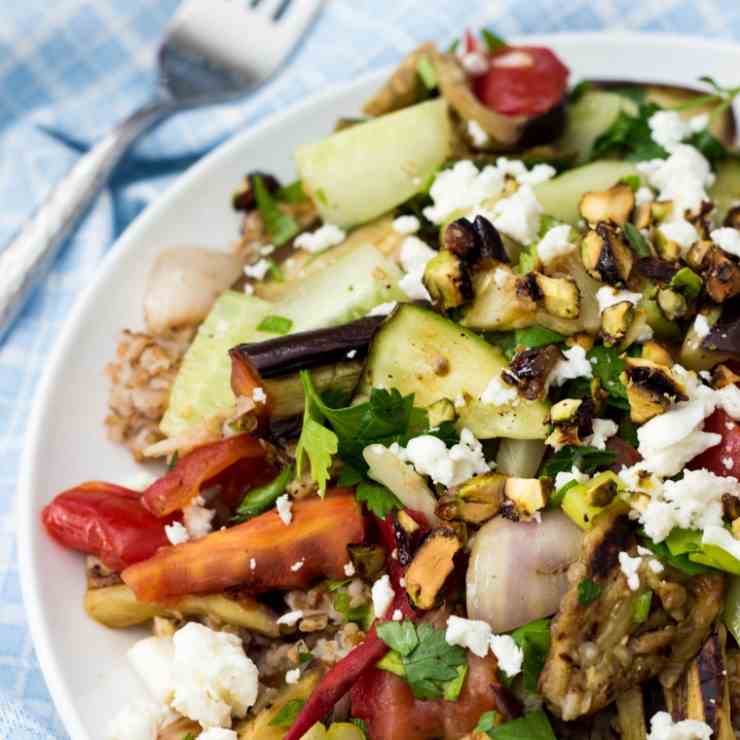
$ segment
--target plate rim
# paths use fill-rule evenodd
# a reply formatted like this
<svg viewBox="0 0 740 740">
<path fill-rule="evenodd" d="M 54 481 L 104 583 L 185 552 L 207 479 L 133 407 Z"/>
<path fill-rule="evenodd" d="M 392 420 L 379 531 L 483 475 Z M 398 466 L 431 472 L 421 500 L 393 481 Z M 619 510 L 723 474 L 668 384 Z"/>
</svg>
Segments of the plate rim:
<svg viewBox="0 0 740 740">
<path fill-rule="evenodd" d="M 87 311 L 90 299 L 100 278 L 151 223 L 157 220 L 169 201 L 188 188 L 205 172 L 250 140 L 258 137 L 271 128 L 299 115 L 303 110 L 348 93 L 376 79 L 381 81 L 389 67 L 367 72 L 352 80 L 332 84 L 325 90 L 314 93 L 280 111 L 267 115 L 264 120 L 230 136 L 185 171 L 134 219 L 108 250 L 96 269 L 95 277 L 78 295 L 51 350 L 48 364 L 41 377 L 31 407 L 18 474 L 14 507 L 16 518 L 16 550 L 18 554 L 18 570 L 25 615 L 36 656 L 55 708 L 70 736 L 75 739 L 89 737 L 78 712 L 75 697 L 71 696 L 63 684 L 61 668 L 54 653 L 52 635 L 44 627 L 39 596 L 38 572 L 33 558 L 33 541 L 41 529 L 34 516 L 33 503 L 34 484 L 38 474 L 34 462 L 39 452 L 40 432 L 54 384 L 53 380 L 62 364 L 66 348 L 78 324 Z M 686 33 L 594 30 L 587 31 L 520 34 L 513 37 L 517 42 L 556 43 L 590 43 L 598 38 L 623 43 L 651 44 L 662 48 L 703 48 L 737 54 L 740 61 L 740 43 L 727 39 L 700 38 Z"/>
</svg>

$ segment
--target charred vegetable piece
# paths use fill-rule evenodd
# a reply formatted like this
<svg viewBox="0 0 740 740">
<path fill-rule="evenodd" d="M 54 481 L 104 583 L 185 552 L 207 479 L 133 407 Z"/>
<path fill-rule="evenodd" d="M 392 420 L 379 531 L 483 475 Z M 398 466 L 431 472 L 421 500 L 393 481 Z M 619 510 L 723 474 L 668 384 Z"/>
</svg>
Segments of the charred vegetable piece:
<svg viewBox="0 0 740 740">
<path fill-rule="evenodd" d="M 662 289 L 658 291 L 657 300 L 659 307 L 668 320 L 673 320 L 685 317 L 689 309 L 686 299 L 681 293 L 671 289 Z"/>
<path fill-rule="evenodd" d="M 571 319 L 577 318 L 580 313 L 580 294 L 575 280 L 570 277 L 552 277 L 539 273 L 533 273 L 537 285 L 543 301 L 545 311 L 560 318 Z"/>
<path fill-rule="evenodd" d="M 276 615 L 268 608 L 251 597 L 236 593 L 188 595 L 166 604 L 155 604 L 138 601 L 132 590 L 123 584 L 87 590 L 84 602 L 85 610 L 89 616 L 107 627 L 119 629 L 141 624 L 158 616 L 173 617 L 211 618 L 221 623 L 244 628 L 271 637 L 276 637 L 280 634 Z"/>
<path fill-rule="evenodd" d="M 255 209 L 257 206 L 255 195 L 254 180 L 259 177 L 268 193 L 273 196 L 280 189 L 281 185 L 279 180 L 274 175 L 260 171 L 255 171 L 245 175 L 241 188 L 232 196 L 232 206 L 234 210 L 247 212 Z"/>
<path fill-rule="evenodd" d="M 421 609 L 431 609 L 434 605 L 438 594 L 454 567 L 453 558 L 462 546 L 453 528 L 441 527 L 431 531 L 418 549 L 405 575 L 406 583 L 406 590 L 414 605 Z"/>
<path fill-rule="evenodd" d="M 621 286 L 629 279 L 634 263 L 634 255 L 617 226 L 604 222 L 600 222 L 586 234 L 582 242 L 581 249 L 581 254 L 584 266 L 590 275 L 594 278 L 615 286 Z"/>
<path fill-rule="evenodd" d="M 143 506 L 141 494 L 119 486 L 92 480 L 57 495 L 42 511 L 42 521 L 49 535 L 65 547 L 97 556 L 111 571 L 119 571 L 128 566 L 151 557 L 159 548 L 169 544 L 165 531 L 165 525 L 172 522 L 173 516 L 165 520 L 157 518 Z"/>
<path fill-rule="evenodd" d="M 641 424 L 662 413 L 674 402 L 687 400 L 684 390 L 667 367 L 639 358 L 628 358 L 626 361 L 627 395 L 630 406 L 630 417 L 636 424 Z"/>
<path fill-rule="evenodd" d="M 691 662 L 680 682 L 673 689 L 674 694 L 680 697 L 678 705 L 673 707 L 673 714 L 681 719 L 692 719 L 704 722 L 712 729 L 712 738 L 719 740 L 734 740 L 735 734 L 732 726 L 729 687 L 729 677 L 726 647 L 726 629 L 721 625 L 716 625 L 696 657 Z"/>
<path fill-rule="evenodd" d="M 635 529 L 627 514 L 615 509 L 600 516 L 585 537 L 580 559 L 581 573 L 601 588 L 600 597 L 588 604 L 582 604 L 578 597 L 578 584 L 574 583 L 563 598 L 558 614 L 552 623 L 550 649 L 540 681 L 539 688 L 551 710 L 567 722 L 595 712 L 608 704 L 624 691 L 654 676 L 659 676 L 663 686 L 672 686 L 677 681 L 685 663 L 699 650 L 721 608 L 725 579 L 718 572 L 689 577 L 668 567 L 656 575 L 644 562 L 638 567 L 639 583 L 635 590 L 630 589 L 619 562 L 619 553 L 634 555 L 636 550 Z M 635 603 L 648 589 L 654 592 L 652 609 L 645 622 L 636 622 L 633 617 Z"/>
<path fill-rule="evenodd" d="M 439 305 L 442 309 L 447 310 L 461 306 L 473 298 L 473 290 L 469 271 L 462 259 L 446 249 L 442 249 L 427 263 L 424 273 L 423 282 L 435 304 Z"/>
<path fill-rule="evenodd" d="M 620 740 L 646 740 L 647 733 L 642 691 L 639 686 L 628 690 L 618 696 L 616 702 L 620 735 Z"/>
<path fill-rule="evenodd" d="M 240 460 L 249 459 L 265 459 L 266 448 L 259 438 L 245 434 L 241 434 L 199 447 L 178 460 L 177 464 L 164 476 L 155 482 L 145 490 L 142 500 L 147 509 L 157 516 L 164 517 L 188 505 L 198 494 L 205 483 Z"/>
<path fill-rule="evenodd" d="M 634 193 L 629 185 L 622 183 L 618 183 L 605 191 L 597 192 L 590 192 L 583 195 L 579 204 L 579 210 L 582 217 L 589 223 L 594 224 L 604 221 L 610 221 L 622 226 L 627 220 L 635 205 Z"/>
<path fill-rule="evenodd" d="M 229 351 L 232 361 L 232 387 L 234 368 L 236 364 L 251 366 L 262 379 L 269 379 L 288 375 L 303 369 L 310 369 L 345 360 L 348 352 L 355 352 L 360 359 L 366 355 L 370 342 L 378 328 L 383 323 L 384 317 L 366 317 L 358 320 L 331 328 L 297 333 L 256 343 L 239 344 Z"/>
<path fill-rule="evenodd" d="M 642 344 L 642 350 L 641 354 L 642 358 L 655 364 L 670 368 L 674 362 L 670 352 L 664 346 L 657 342 L 651 340 Z"/>
<path fill-rule="evenodd" d="M 562 356 L 560 351 L 556 345 L 545 345 L 547 346 L 527 350 L 517 353 L 506 370 L 502 373 L 502 377 L 507 383 L 517 386 L 524 397 L 530 400 L 545 398 L 545 388 L 547 379 L 551 371 Z"/>
<path fill-rule="evenodd" d="M 121 576 L 141 601 L 157 602 L 189 594 L 215 592 L 239 585 L 252 594 L 275 589 L 303 588 L 317 578 L 342 578 L 348 558 L 347 546 L 363 542 L 364 526 L 360 506 L 350 492 L 337 489 L 324 499 L 310 498 L 295 502 L 292 507 L 293 519 L 289 527 L 284 524 L 274 509 L 242 524 L 213 533 L 199 540 L 160 550 L 155 556 L 125 570 Z"/>
<path fill-rule="evenodd" d="M 444 248 L 450 251 L 468 264 L 474 265 L 483 259 L 504 262 L 510 262 L 505 250 L 502 239 L 498 231 L 488 219 L 478 214 L 472 222 L 464 217 L 450 223 L 445 229 L 443 239 Z"/>
</svg>

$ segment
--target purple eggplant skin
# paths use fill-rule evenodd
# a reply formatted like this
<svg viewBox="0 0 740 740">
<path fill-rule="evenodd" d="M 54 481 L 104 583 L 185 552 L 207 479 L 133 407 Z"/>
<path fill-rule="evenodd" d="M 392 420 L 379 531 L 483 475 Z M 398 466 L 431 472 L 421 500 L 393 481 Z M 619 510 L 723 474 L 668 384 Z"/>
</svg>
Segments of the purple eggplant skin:
<svg viewBox="0 0 740 740">
<path fill-rule="evenodd" d="M 230 350 L 230 354 L 242 355 L 259 374 L 264 379 L 279 377 L 303 370 L 332 364 L 350 359 L 363 359 L 367 354 L 369 345 L 376 331 L 386 317 L 380 316 L 368 316 L 346 324 L 329 328 L 297 333 L 279 337 L 262 342 L 240 344 Z"/>
<path fill-rule="evenodd" d="M 567 121 L 567 100 L 564 96 L 561 101 L 547 111 L 530 119 L 525 125 L 520 139 L 517 144 L 517 148 L 528 148 L 546 144 L 554 141 L 560 137 L 564 131 Z"/>
<path fill-rule="evenodd" d="M 733 353 L 740 357 L 740 299 L 736 299 L 724 306 L 722 316 L 711 328 L 709 332 L 700 343 L 703 350 Z"/>
</svg>

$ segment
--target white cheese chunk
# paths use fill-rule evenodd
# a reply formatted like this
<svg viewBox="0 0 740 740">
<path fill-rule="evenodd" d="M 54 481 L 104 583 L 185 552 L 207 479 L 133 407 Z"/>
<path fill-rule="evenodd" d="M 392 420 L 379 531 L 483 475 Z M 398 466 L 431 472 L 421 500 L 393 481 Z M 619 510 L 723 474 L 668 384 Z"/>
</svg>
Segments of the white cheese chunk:
<svg viewBox="0 0 740 740">
<path fill-rule="evenodd" d="M 497 229 L 524 245 L 530 244 L 537 236 L 542 209 L 531 186 L 524 184 L 510 196 L 497 201 L 494 205 L 490 215 L 484 212 L 483 215 L 489 218 Z"/>
<path fill-rule="evenodd" d="M 287 526 L 291 524 L 293 516 L 292 511 L 292 500 L 288 494 L 282 494 L 276 501 L 276 506 L 279 517 L 283 523 Z"/>
<path fill-rule="evenodd" d="M 159 730 L 165 713 L 161 707 L 151 704 L 140 702 L 126 706 L 117 713 L 110 722 L 107 729 L 106 740 L 157 740 Z"/>
<path fill-rule="evenodd" d="M 635 196 L 635 202 L 636 206 L 640 206 L 654 201 L 655 196 L 652 190 L 648 187 L 642 186 L 636 191 Z"/>
<path fill-rule="evenodd" d="M 189 541 L 190 537 L 187 529 L 181 522 L 174 522 L 169 525 L 165 525 L 165 534 L 170 543 L 173 545 L 181 544 Z"/>
<path fill-rule="evenodd" d="M 246 277 L 255 279 L 256 280 L 262 280 L 270 269 L 271 265 L 269 260 L 262 258 L 255 263 L 244 267 L 244 273 Z"/>
<path fill-rule="evenodd" d="M 402 215 L 395 218 L 392 225 L 394 230 L 398 233 L 404 235 L 410 235 L 416 233 L 420 227 L 420 221 L 416 216 L 410 215 Z"/>
<path fill-rule="evenodd" d="M 306 232 L 299 235 L 295 238 L 294 243 L 296 247 L 312 253 L 323 251 L 344 241 L 346 237 L 346 232 L 334 224 L 324 224 L 320 228 L 313 232 Z"/>
<path fill-rule="evenodd" d="M 711 727 L 704 722 L 690 719 L 674 722 L 669 712 L 661 711 L 652 716 L 650 723 L 650 731 L 646 740 L 710 740 L 712 733 Z"/>
<path fill-rule="evenodd" d="M 699 239 L 699 235 L 695 227 L 689 222 L 682 219 L 678 219 L 662 224 L 659 228 L 660 232 L 668 239 L 677 243 L 681 250 L 684 255 L 692 245 Z"/>
<path fill-rule="evenodd" d="M 575 243 L 571 236 L 571 227 L 567 224 L 562 224 L 549 229 L 537 245 L 537 253 L 540 259 L 544 264 L 548 264 L 553 260 L 571 253 L 575 248 Z"/>
<path fill-rule="evenodd" d="M 516 389 L 503 382 L 499 374 L 491 379 L 480 396 L 480 401 L 486 404 L 492 404 L 496 406 L 501 406 L 513 404 L 518 400 L 518 393 Z"/>
<path fill-rule="evenodd" d="M 582 473 L 575 465 L 571 467 L 571 471 L 562 471 L 557 473 L 555 478 L 554 485 L 556 491 L 560 489 L 564 486 L 573 481 L 581 483 L 585 482 L 589 480 L 589 475 Z"/>
<path fill-rule="evenodd" d="M 164 637 L 153 636 L 138 641 L 128 650 L 127 655 L 128 661 L 146 686 L 153 699 L 160 704 L 168 704 L 174 696 L 174 645 L 171 637 Z"/>
<path fill-rule="evenodd" d="M 483 658 L 488 652 L 492 635 L 490 626 L 486 622 L 481 620 L 467 619 L 452 615 L 448 617 L 445 636 L 447 643 L 468 649 L 477 656 Z"/>
<path fill-rule="evenodd" d="M 183 509 L 183 514 L 184 524 L 188 532 L 190 539 L 195 540 L 203 538 L 212 531 L 212 520 L 216 512 L 203 506 L 205 500 L 200 496 L 196 496 L 189 505 Z"/>
<path fill-rule="evenodd" d="M 693 326 L 694 331 L 699 338 L 704 338 L 709 334 L 710 330 L 710 326 L 707 320 L 705 315 L 701 314 L 697 314 Z"/>
<path fill-rule="evenodd" d="M 399 259 L 405 274 L 399 282 L 399 287 L 413 300 L 430 300 L 430 296 L 422 281 L 426 265 L 438 253 L 417 237 L 409 236 L 402 242 Z"/>
<path fill-rule="evenodd" d="M 238 736 L 236 732 L 232 730 L 221 728 L 210 728 L 198 735 L 198 740 L 238 740 Z"/>
<path fill-rule="evenodd" d="M 172 707 L 183 715 L 200 723 L 204 728 L 215 727 L 230 727 L 232 715 L 241 719 L 256 701 L 258 690 L 258 670 L 252 661 L 245 655 L 241 640 L 235 635 L 225 632 L 215 631 L 198 623 L 190 622 L 176 632 L 173 638 L 174 648 L 174 672 L 175 686 Z"/>
<path fill-rule="evenodd" d="M 523 651 L 517 645 L 513 638 L 509 635 L 492 635 L 490 639 L 490 647 L 496 658 L 500 669 L 509 677 L 513 677 L 521 672 L 523 657 Z"/>
<path fill-rule="evenodd" d="M 435 223 L 441 223 L 457 211 L 473 209 L 487 199 L 499 195 L 504 188 L 504 176 L 496 167 L 489 165 L 479 171 L 471 161 L 463 160 L 458 162 L 451 168 L 444 170 L 437 175 L 430 189 L 429 195 L 434 205 L 424 208 L 424 217 Z"/>
<path fill-rule="evenodd" d="M 390 577 L 386 574 L 375 581 L 372 587 L 371 592 L 374 616 L 379 619 L 383 618 L 393 602 L 395 598 L 395 593 L 390 582 Z"/>
<path fill-rule="evenodd" d="M 548 377 L 548 384 L 556 386 L 563 385 L 566 381 L 580 377 L 592 378 L 592 366 L 587 358 L 585 349 L 579 345 L 575 345 L 563 352 L 564 357 L 558 361 Z"/>
<path fill-rule="evenodd" d="M 731 227 L 724 227 L 713 230 L 710 234 L 711 240 L 724 251 L 735 256 L 740 257 L 740 231 Z"/>
<path fill-rule="evenodd" d="M 598 418 L 594 418 L 592 423 L 593 427 L 592 434 L 588 435 L 584 440 L 585 444 L 601 450 L 606 449 L 606 440 L 618 433 L 618 426 L 613 420 Z"/>
<path fill-rule="evenodd" d="M 618 290 L 610 286 L 603 286 L 596 291 L 596 297 L 600 312 L 604 312 L 608 308 L 614 305 L 624 302 L 628 302 L 636 306 L 642 299 L 642 294 L 625 290 Z"/>
<path fill-rule="evenodd" d="M 635 591 L 639 589 L 640 585 L 639 573 L 638 573 L 642 558 L 639 556 L 632 557 L 626 552 L 623 551 L 618 554 L 620 569 L 627 579 L 627 583 L 630 590 Z"/>
<path fill-rule="evenodd" d="M 466 126 L 468 134 L 473 143 L 477 147 L 484 147 L 489 141 L 489 137 L 487 133 L 476 120 L 467 120 L 467 126 Z"/>
<path fill-rule="evenodd" d="M 681 142 L 693 134 L 704 129 L 708 125 L 709 119 L 707 114 L 699 114 L 687 120 L 682 117 L 678 111 L 662 110 L 653 114 L 648 121 L 653 140 L 668 152 L 674 151 Z"/>
<path fill-rule="evenodd" d="M 294 626 L 296 624 L 303 618 L 304 614 L 303 610 L 294 610 L 281 615 L 277 620 L 277 624 L 280 625 Z"/>
<path fill-rule="evenodd" d="M 293 685 L 297 683 L 300 679 L 300 668 L 296 668 L 287 671 L 285 675 L 285 682 L 289 685 Z"/>
</svg>

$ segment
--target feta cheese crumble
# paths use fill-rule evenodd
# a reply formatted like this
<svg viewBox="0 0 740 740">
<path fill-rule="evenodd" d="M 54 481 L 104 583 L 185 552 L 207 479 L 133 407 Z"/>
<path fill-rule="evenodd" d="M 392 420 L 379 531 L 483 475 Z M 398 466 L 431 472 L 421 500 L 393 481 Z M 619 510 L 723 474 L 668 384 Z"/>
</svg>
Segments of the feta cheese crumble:
<svg viewBox="0 0 740 740">
<path fill-rule="evenodd" d="M 300 676 L 300 668 L 295 668 L 286 672 L 285 677 L 286 684 L 291 685 L 298 683 Z"/>
<path fill-rule="evenodd" d="M 238 740 L 237 733 L 233 730 L 221 728 L 210 728 L 204 732 L 203 732 L 198 735 L 198 740 Z"/>
<path fill-rule="evenodd" d="M 481 620 L 467 619 L 452 615 L 448 617 L 445 635 L 446 643 L 469 649 L 475 655 L 482 658 L 488 653 L 492 634 L 491 629 L 487 622 Z"/>
<path fill-rule="evenodd" d="M 433 205 L 423 209 L 424 217 L 435 223 L 441 223 L 456 211 L 474 208 L 487 199 L 498 195 L 504 188 L 504 176 L 496 167 L 489 165 L 479 171 L 471 161 L 464 160 L 458 162 L 451 168 L 444 170 L 437 175 L 430 189 L 430 195 Z"/>
<path fill-rule="evenodd" d="M 489 61 L 487 56 L 480 52 L 473 51 L 471 52 L 465 52 L 459 55 L 460 62 L 466 73 L 471 76 L 481 76 L 489 69 Z"/>
<path fill-rule="evenodd" d="M 698 114 L 686 120 L 677 111 L 661 110 L 652 115 L 648 121 L 652 139 L 669 153 L 674 151 L 683 140 L 696 133 L 706 128 L 709 122 L 708 114 Z"/>
<path fill-rule="evenodd" d="M 212 531 L 212 520 L 215 515 L 215 511 L 204 507 L 205 502 L 202 496 L 196 496 L 189 505 L 184 508 L 183 513 L 184 524 L 187 530 L 190 539 L 196 540 L 204 537 Z"/>
<path fill-rule="evenodd" d="M 313 232 L 305 232 L 296 237 L 294 241 L 295 246 L 311 253 L 319 252 L 339 244 L 345 240 L 346 236 L 346 232 L 334 224 L 324 224 L 320 228 Z"/>
<path fill-rule="evenodd" d="M 460 442 L 448 449 L 443 441 L 431 435 L 421 435 L 410 440 L 405 448 L 399 448 L 401 459 L 410 462 L 419 474 L 428 476 L 435 482 L 448 487 L 462 483 L 477 474 L 487 472 L 490 468 L 484 457 L 481 442 L 465 427 L 460 434 Z"/>
<path fill-rule="evenodd" d="M 618 433 L 618 426 L 613 420 L 598 418 L 594 418 L 592 423 L 593 427 L 592 434 L 587 436 L 584 440 L 585 444 L 601 450 L 606 449 L 606 440 Z"/>
<path fill-rule="evenodd" d="M 276 620 L 278 625 L 294 626 L 303 618 L 304 614 L 303 610 L 293 610 L 282 615 Z"/>
<path fill-rule="evenodd" d="M 631 557 L 627 552 L 622 551 L 618 555 L 620 569 L 627 579 L 627 584 L 630 590 L 635 591 L 640 588 L 639 569 L 642 559 L 640 556 Z"/>
<path fill-rule="evenodd" d="M 650 731 L 646 740 L 710 740 L 713 730 L 703 721 L 686 719 L 675 723 L 668 712 L 662 711 L 652 716 L 650 723 Z"/>
<path fill-rule="evenodd" d="M 402 621 L 403 619 L 403 614 L 401 610 L 399 609 L 395 609 L 392 615 L 392 620 L 395 621 Z"/>
<path fill-rule="evenodd" d="M 410 236 L 402 242 L 399 259 L 405 274 L 399 281 L 399 286 L 411 300 L 430 300 L 430 296 L 422 281 L 426 265 L 437 253 L 418 237 Z"/>
<path fill-rule="evenodd" d="M 707 320 L 705 315 L 701 314 L 697 314 L 693 326 L 694 331 L 699 338 L 704 338 L 709 334 L 710 330 L 710 326 Z"/>
<path fill-rule="evenodd" d="M 602 314 L 606 309 L 623 302 L 628 302 L 636 306 L 642 299 L 642 294 L 625 290 L 618 290 L 610 286 L 603 286 L 596 291 L 596 298 L 599 308 L 599 310 Z"/>
<path fill-rule="evenodd" d="M 740 231 L 731 227 L 724 227 L 713 230 L 710 234 L 711 240 L 724 251 L 735 256 L 740 257 Z"/>
<path fill-rule="evenodd" d="M 266 393 L 262 387 L 255 387 L 252 393 L 252 400 L 258 404 L 262 404 L 266 403 L 267 399 Z"/>
<path fill-rule="evenodd" d="M 523 651 L 517 645 L 513 638 L 509 635 L 492 635 L 490 639 L 490 647 L 496 658 L 500 669 L 509 677 L 513 677 L 521 672 L 523 657 Z"/>
<path fill-rule="evenodd" d="M 416 216 L 410 215 L 403 215 L 395 218 L 392 224 L 394 231 L 402 235 L 410 235 L 416 233 L 420 227 L 420 221 Z"/>
<path fill-rule="evenodd" d="M 181 522 L 174 522 L 169 525 L 165 525 L 165 534 L 170 543 L 174 545 L 182 544 L 189 541 L 190 537 L 187 529 Z"/>
<path fill-rule="evenodd" d="M 350 577 L 354 576 L 356 573 L 355 567 L 352 562 L 349 562 L 344 565 L 344 570 L 345 576 Z"/>
<path fill-rule="evenodd" d="M 546 264 L 560 257 L 571 253 L 575 248 L 575 244 L 571 237 L 571 227 L 567 224 L 562 224 L 549 229 L 537 245 L 537 253 L 541 261 Z"/>
<path fill-rule="evenodd" d="M 682 219 L 670 221 L 663 224 L 659 227 L 660 232 L 668 239 L 677 243 L 681 249 L 684 255 L 692 245 L 699 239 L 699 235 L 695 227 L 689 222 Z"/>
<path fill-rule="evenodd" d="M 204 728 L 215 727 L 230 727 L 232 715 L 242 718 L 257 699 L 258 687 L 258 671 L 254 663 L 245 655 L 241 640 L 235 635 L 226 632 L 216 631 L 198 623 L 190 622 L 176 632 L 172 638 L 174 645 L 174 696 L 172 707 L 183 715 L 200 723 Z"/>
<path fill-rule="evenodd" d="M 106 735 L 106 740 L 157 740 L 159 730 L 165 714 L 161 708 L 151 703 L 137 702 L 126 706 L 117 713 L 109 723 Z"/>
<path fill-rule="evenodd" d="M 269 260 L 262 258 L 255 263 L 250 265 L 246 265 L 243 270 L 246 277 L 255 279 L 256 280 L 262 280 L 270 269 L 271 265 Z"/>
<path fill-rule="evenodd" d="M 276 506 L 279 517 L 283 523 L 287 526 L 291 524 L 293 516 L 292 511 L 292 500 L 288 494 L 283 494 L 276 499 Z"/>
<path fill-rule="evenodd" d="M 296 561 L 290 566 L 290 570 L 293 572 L 298 572 L 304 566 L 305 562 L 305 558 L 300 560 Z"/>
<path fill-rule="evenodd" d="M 152 636 L 138 641 L 128 650 L 127 655 L 128 660 L 134 670 L 141 679 L 153 699 L 161 705 L 167 705 L 173 699 L 175 682 L 174 671 L 174 645 L 171 637 L 161 636 Z"/>
<path fill-rule="evenodd" d="M 564 357 L 559 360 L 551 372 L 548 378 L 548 384 L 556 386 L 563 385 L 566 381 L 580 377 L 592 378 L 592 368 L 591 364 L 587 358 L 585 349 L 579 345 L 575 345 L 563 352 Z"/>
<path fill-rule="evenodd" d="M 518 399 L 518 394 L 516 389 L 504 383 L 499 375 L 492 378 L 480 396 L 480 401 L 486 404 L 492 404 L 498 406 L 502 406 L 515 403 Z"/>
<path fill-rule="evenodd" d="M 530 171 L 521 160 L 512 160 L 505 157 L 499 157 L 496 162 L 497 169 L 504 174 L 515 178 L 519 184 L 528 184 L 533 186 L 539 184 L 548 180 L 555 176 L 556 171 L 552 166 L 545 164 L 537 164 Z"/>
<path fill-rule="evenodd" d="M 275 246 L 272 244 L 267 244 L 260 247 L 259 251 L 262 256 L 267 256 L 271 254 L 275 251 Z"/>
<path fill-rule="evenodd" d="M 589 480 L 589 475 L 582 473 L 574 464 L 570 471 L 562 471 L 557 473 L 555 478 L 554 485 L 556 491 L 571 482 L 574 481 L 578 483 L 582 483 Z"/>
<path fill-rule="evenodd" d="M 645 186 L 641 186 L 635 193 L 635 203 L 638 207 L 647 203 L 654 202 L 655 196 L 653 192 L 650 188 Z"/>
<path fill-rule="evenodd" d="M 395 593 L 391 585 L 389 575 L 386 574 L 375 581 L 372 587 L 371 592 L 374 615 L 378 619 L 383 618 L 393 602 L 395 597 Z"/>
<path fill-rule="evenodd" d="M 487 133 L 480 125 L 477 121 L 471 119 L 467 123 L 467 131 L 473 144 L 477 147 L 484 147 L 489 141 L 489 137 Z"/>
<path fill-rule="evenodd" d="M 543 211 L 530 184 L 524 184 L 510 196 L 497 201 L 493 206 L 491 214 L 483 213 L 483 215 L 489 218 L 497 229 L 522 244 L 529 244 L 534 241 L 538 233 L 540 217 Z"/>
</svg>

